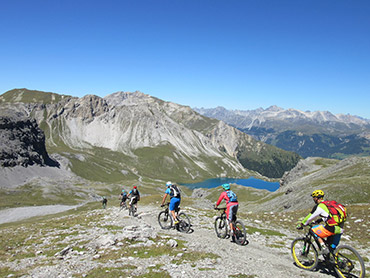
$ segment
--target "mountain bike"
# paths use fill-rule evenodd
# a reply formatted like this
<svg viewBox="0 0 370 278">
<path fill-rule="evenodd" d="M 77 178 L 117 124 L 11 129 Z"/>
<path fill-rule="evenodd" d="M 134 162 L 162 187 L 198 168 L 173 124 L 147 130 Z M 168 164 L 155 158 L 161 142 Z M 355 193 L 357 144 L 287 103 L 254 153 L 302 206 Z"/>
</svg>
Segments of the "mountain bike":
<svg viewBox="0 0 370 278">
<path fill-rule="evenodd" d="M 217 210 L 222 211 L 220 216 L 216 217 L 214 225 L 215 230 L 217 237 L 221 238 L 223 239 L 227 237 L 227 236 L 230 237 L 229 230 L 229 226 L 227 221 L 226 212 L 226 208 L 215 208 L 215 210 Z M 240 220 L 237 220 L 236 218 L 232 220 L 233 228 L 233 238 L 238 245 L 243 245 L 246 241 L 246 231 L 244 223 Z"/>
<path fill-rule="evenodd" d="M 179 206 L 175 211 L 176 216 L 179 222 L 178 224 L 174 225 L 173 219 L 171 214 L 169 211 L 169 206 L 169 202 L 163 205 L 166 207 L 164 211 L 161 211 L 158 215 L 158 222 L 162 229 L 169 229 L 174 228 L 181 232 L 183 232 L 188 233 L 191 227 L 190 219 L 189 218 L 186 214 L 187 213 L 181 212 L 179 214 L 180 208 Z"/>
<path fill-rule="evenodd" d="M 346 245 L 341 245 L 333 249 L 325 239 L 325 244 L 329 251 L 328 255 L 324 255 L 325 262 L 329 267 L 333 267 L 339 278 L 354 278 L 356 277 L 361 278 L 365 277 L 365 268 L 363 259 L 357 251 L 353 247 Z M 294 239 L 291 245 L 291 252 L 296 265 L 301 268 L 312 271 L 317 267 L 319 261 L 318 257 L 322 249 L 317 237 L 311 229 L 314 224 L 310 224 L 307 232 L 305 236 Z"/>
</svg>

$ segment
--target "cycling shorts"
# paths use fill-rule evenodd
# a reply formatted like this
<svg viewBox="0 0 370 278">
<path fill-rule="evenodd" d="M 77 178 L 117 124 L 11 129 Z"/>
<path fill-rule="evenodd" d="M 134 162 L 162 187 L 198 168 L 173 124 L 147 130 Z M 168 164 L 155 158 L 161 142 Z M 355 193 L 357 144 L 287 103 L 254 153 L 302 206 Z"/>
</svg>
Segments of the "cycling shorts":
<svg viewBox="0 0 370 278">
<path fill-rule="evenodd" d="M 323 238 L 327 238 L 327 237 L 335 235 L 335 234 L 327 229 L 326 229 L 324 225 L 321 224 L 313 227 L 312 226 L 312 230 L 318 237 Z"/>
<path fill-rule="evenodd" d="M 172 199 L 171 197 L 169 208 L 170 211 L 172 211 L 178 208 L 180 204 L 181 200 L 180 198 L 173 197 Z"/>
<path fill-rule="evenodd" d="M 228 206 L 226 211 L 227 219 L 230 221 L 236 220 L 236 216 L 238 209 L 238 204 L 236 204 L 234 205 Z"/>
</svg>

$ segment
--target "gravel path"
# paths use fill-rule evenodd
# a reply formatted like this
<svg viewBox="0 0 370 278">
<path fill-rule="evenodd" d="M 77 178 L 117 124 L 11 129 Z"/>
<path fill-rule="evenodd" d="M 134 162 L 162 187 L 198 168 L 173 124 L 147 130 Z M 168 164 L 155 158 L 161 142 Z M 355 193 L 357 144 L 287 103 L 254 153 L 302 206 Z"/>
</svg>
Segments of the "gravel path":
<svg viewBox="0 0 370 278">
<path fill-rule="evenodd" d="M 29 239 L 39 238 L 36 245 L 28 246 L 19 246 L 18 252 L 25 252 L 31 248 L 37 255 L 29 258 L 0 262 L 0 268 L 11 269 L 15 271 L 23 271 L 27 269 L 28 274 L 22 277 L 48 278 L 53 277 L 89 277 L 88 273 L 96 269 L 121 269 L 122 275 L 107 277 L 133 277 L 143 275 L 148 275 L 151 271 L 169 274 L 172 278 L 203 277 L 239 277 L 248 278 L 259 277 L 263 278 L 280 277 L 324 277 L 328 278 L 336 276 L 322 270 L 314 272 L 302 270 L 294 265 L 290 252 L 290 242 L 299 234 L 292 233 L 283 237 L 262 235 L 258 233 L 248 234 L 248 244 L 241 246 L 234 244 L 228 239 L 220 239 L 216 237 L 213 227 L 214 219 L 208 216 L 209 212 L 187 207 L 185 211 L 191 218 L 193 232 L 186 234 L 173 230 L 162 230 L 157 221 L 157 216 L 162 208 L 150 206 L 139 206 L 138 217 L 129 217 L 127 211 L 119 211 L 119 207 L 111 207 L 105 210 L 99 209 L 87 212 L 86 217 L 94 216 L 98 220 L 94 220 L 85 225 L 78 225 L 67 228 L 59 227 L 47 230 L 37 235 L 30 235 Z M 186 247 L 179 250 L 173 247 L 177 255 L 164 254 L 159 256 L 140 257 L 129 255 L 122 255 L 116 259 L 104 260 L 104 256 L 122 251 L 126 239 L 132 241 L 130 247 L 139 246 L 148 247 L 148 250 L 181 240 Z M 67 206 L 45 206 L 43 207 L 21 208 L 13 211 L 19 213 L 25 209 L 25 215 L 31 216 L 30 211 L 34 211 L 32 215 L 43 213 L 71 208 Z M 200 251 L 217 255 L 195 260 L 184 259 L 179 263 L 173 263 L 182 256 L 195 254 Z M 51 247 L 55 255 L 51 257 L 45 255 Z M 1 211 L 0 218 L 4 222 L 6 211 Z M 112 230 L 108 227 L 123 227 L 119 230 Z M 60 244 L 64 246 L 62 251 L 57 248 Z M 244 221 L 247 227 L 249 221 Z M 56 243 L 50 244 L 59 238 Z"/>
<path fill-rule="evenodd" d="M 311 272 L 302 270 L 294 265 L 290 252 L 290 246 L 291 240 L 270 236 L 269 239 L 259 234 L 255 234 L 247 235 L 248 240 L 248 244 L 241 246 L 231 242 L 230 239 L 218 239 L 213 229 L 214 225 L 213 219 L 200 214 L 195 210 L 187 210 L 186 212 L 193 217 L 191 217 L 193 232 L 188 234 L 180 233 L 174 230 L 167 231 L 167 234 L 186 240 L 190 249 L 195 250 L 201 250 L 219 255 L 222 258 L 215 261 L 206 261 L 199 264 L 196 269 L 191 269 L 186 265 L 179 265 L 177 272 L 171 271 L 172 277 L 227 277 L 231 275 L 238 275 L 243 274 L 252 277 L 260 277 L 264 278 L 279 277 L 334 277 L 330 275 L 318 272 Z M 141 218 L 161 232 L 156 218 L 149 214 L 144 214 Z M 271 248 L 266 246 L 266 242 L 272 244 L 276 241 L 280 242 L 283 240 L 287 240 L 285 248 Z M 150 211 L 160 212 L 153 207 Z M 208 269 L 208 271 L 196 271 L 199 269 Z M 289 235 L 294 238 L 298 235 Z"/>
</svg>

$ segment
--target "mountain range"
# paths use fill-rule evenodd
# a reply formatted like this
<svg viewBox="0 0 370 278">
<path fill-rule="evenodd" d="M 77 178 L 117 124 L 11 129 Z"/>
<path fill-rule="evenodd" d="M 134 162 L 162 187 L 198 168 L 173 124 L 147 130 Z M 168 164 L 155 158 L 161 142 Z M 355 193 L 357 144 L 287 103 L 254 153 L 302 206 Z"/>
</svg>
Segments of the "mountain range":
<svg viewBox="0 0 370 278">
<path fill-rule="evenodd" d="M 335 115 L 327 111 L 304 112 L 296 109 L 284 109 L 276 106 L 272 106 L 266 109 L 259 108 L 259 109 L 243 111 L 241 110 L 228 110 L 222 107 L 212 108 L 208 109 L 202 108 L 192 108 L 197 112 L 205 116 L 221 120 L 230 125 L 252 136 L 256 139 L 289 151 L 293 151 L 304 157 L 315 157 L 336 158 L 341 159 L 352 155 L 365 156 L 370 155 L 370 120 L 356 116 L 340 114 Z"/>
<path fill-rule="evenodd" d="M 87 95 L 81 98 L 25 89 L 15 89 L 0 95 L 0 109 L 18 113 L 35 120 L 43 132 L 47 151 L 52 154 L 57 154 L 69 160 L 69 168 L 79 176 L 86 179 L 104 182 L 119 182 L 123 180 L 168 179 L 184 182 L 198 181 L 208 178 L 228 176 L 233 177 L 243 177 L 253 175 L 261 175 L 273 178 L 281 177 L 287 171 L 294 167 L 300 159 L 298 155 L 261 142 L 221 121 L 203 116 L 186 106 L 164 101 L 139 92 L 117 92 L 103 98 L 93 95 Z"/>
</svg>

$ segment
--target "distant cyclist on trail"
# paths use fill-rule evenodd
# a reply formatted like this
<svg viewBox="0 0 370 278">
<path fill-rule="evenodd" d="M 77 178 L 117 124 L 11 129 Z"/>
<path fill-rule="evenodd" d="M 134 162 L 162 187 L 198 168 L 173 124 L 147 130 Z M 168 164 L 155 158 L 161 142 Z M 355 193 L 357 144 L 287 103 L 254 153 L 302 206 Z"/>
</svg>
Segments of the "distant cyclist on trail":
<svg viewBox="0 0 370 278">
<path fill-rule="evenodd" d="M 223 200 L 227 201 L 226 202 L 226 214 L 228 223 L 229 223 L 231 235 L 230 235 L 234 241 L 233 229 L 233 225 L 232 220 L 236 220 L 236 217 L 238 209 L 239 204 L 238 203 L 236 194 L 232 191 L 230 189 L 230 184 L 223 184 L 222 187 L 224 190 L 220 195 L 218 200 L 215 206 L 216 209 L 222 201 Z"/>
<path fill-rule="evenodd" d="M 108 201 L 106 197 L 104 196 L 103 195 L 102 202 L 102 208 L 105 209 L 107 205 L 107 201 Z"/>
<path fill-rule="evenodd" d="M 181 193 L 180 189 L 176 185 L 169 181 L 166 184 L 166 190 L 162 200 L 161 207 L 165 205 L 164 204 L 168 195 L 170 196 L 170 199 L 169 210 L 173 218 L 174 222 L 175 225 L 179 223 L 179 222 L 176 216 L 175 211 L 179 206 L 181 202 Z"/>
<path fill-rule="evenodd" d="M 319 242 L 322 247 L 322 251 L 321 254 L 325 255 L 329 253 L 329 250 L 325 246 L 323 239 L 326 238 L 328 239 L 329 246 L 334 249 L 339 243 L 343 230 L 344 223 L 346 216 L 346 210 L 344 206 L 334 201 L 324 201 L 324 192 L 321 190 L 315 190 L 311 195 L 315 204 L 311 212 L 297 225 L 297 229 L 302 229 L 302 226 L 305 226 L 311 223 L 317 216 L 322 218 L 315 222 L 317 223 L 325 220 L 325 226 L 322 224 L 312 227 L 312 230 L 318 238 Z M 331 208 L 335 206 L 334 215 Z M 338 214 L 335 212 L 338 211 Z"/>
<path fill-rule="evenodd" d="M 121 208 L 123 206 L 126 206 L 127 194 L 127 193 L 123 188 L 121 194 L 120 192 L 119 200 L 121 201 L 120 204 Z"/>
<path fill-rule="evenodd" d="M 140 194 L 137 188 L 137 186 L 133 186 L 133 188 L 126 197 L 130 198 L 129 207 L 130 209 L 132 205 L 135 205 L 136 210 L 137 208 L 137 203 L 140 199 Z"/>
</svg>

